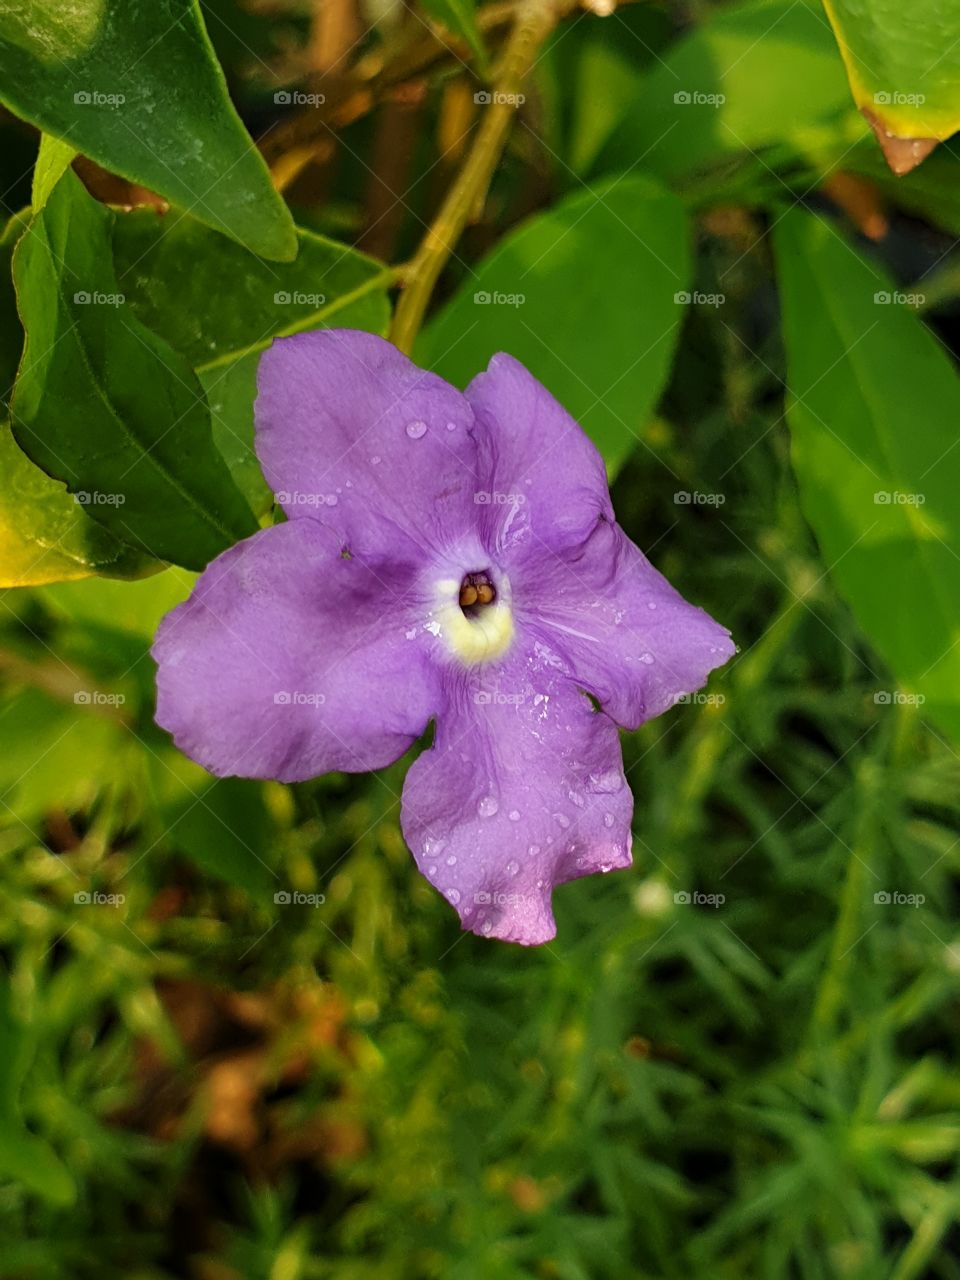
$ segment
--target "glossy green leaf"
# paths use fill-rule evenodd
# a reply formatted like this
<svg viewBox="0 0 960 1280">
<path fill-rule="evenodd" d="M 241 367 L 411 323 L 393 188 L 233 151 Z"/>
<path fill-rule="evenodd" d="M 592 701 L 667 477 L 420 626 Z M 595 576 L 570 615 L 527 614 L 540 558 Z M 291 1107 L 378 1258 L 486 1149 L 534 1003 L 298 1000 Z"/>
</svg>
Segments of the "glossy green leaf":
<svg viewBox="0 0 960 1280">
<path fill-rule="evenodd" d="M 639 163 L 664 176 L 679 176 L 736 153 L 798 138 L 804 130 L 837 118 L 851 107 L 842 61 L 820 6 L 800 0 L 752 0 L 746 4 L 717 10 L 659 61 L 614 129 L 601 160 L 603 169 L 626 168 Z"/>
<path fill-rule="evenodd" d="M 654 406 L 667 374 L 685 312 L 690 269 L 688 221 L 679 200 L 649 178 L 630 176 L 580 192 L 532 219 L 502 240 L 453 299 L 433 318 L 420 342 L 417 359 L 461 387 L 498 351 L 507 351 L 523 362 L 578 419 L 614 471 L 635 444 Z"/>
<path fill-rule="evenodd" d="M 205 783 L 166 815 L 168 837 L 171 843 L 185 853 L 205 871 L 239 887 L 264 902 L 269 902 L 280 881 L 273 869 L 275 829 L 263 797 L 263 783 L 237 778 L 224 778 Z"/>
<path fill-rule="evenodd" d="M 296 249 L 292 219 L 230 101 L 223 76 L 207 37 L 197 0 L 156 0 L 142 5 L 123 0 L 73 0 L 65 5 L 43 0 L 23 0 L 0 13 L 0 98 L 13 112 L 128 179 L 159 192 L 207 224 L 268 257 L 289 261 Z"/>
<path fill-rule="evenodd" d="M 911 310 L 908 298 L 819 219 L 794 210 L 780 219 L 774 233 L 783 300 L 793 457 L 805 512 L 818 538 L 830 572 L 902 689 L 877 689 L 881 701 L 905 697 L 921 699 L 923 712 L 960 740 L 960 507 L 960 455 L 955 446 L 960 410 L 960 381 L 942 348 Z"/>
<path fill-rule="evenodd" d="M 960 42 L 957 38 L 960 13 L 955 5 L 939 0 L 913 0 L 909 5 L 897 0 L 823 0 L 835 32 L 856 105 L 877 118 L 888 131 L 899 138 L 946 139 L 960 127 Z"/>
<path fill-rule="evenodd" d="M 196 370 L 208 398 L 214 439 L 239 487 L 258 514 L 273 504 L 253 449 L 253 411 L 259 355 L 276 335 L 335 325 L 385 334 L 391 317 L 387 291 L 393 275 L 380 263 L 344 245 L 306 230 L 298 230 L 299 252 L 295 263 L 280 265 L 259 260 L 190 218 L 171 221 L 146 210 L 118 217 L 113 237 L 119 287 L 124 291 L 134 315 L 188 358 Z"/>
<path fill-rule="evenodd" d="M 21 1115 L 20 1093 L 34 1054 L 36 1036 L 27 1025 L 14 1015 L 9 984 L 0 978 L 0 1179 L 13 1179 L 56 1205 L 69 1205 L 76 1198 L 73 1177 L 48 1143 L 28 1130 Z"/>
<path fill-rule="evenodd" d="M 41 138 L 33 175 L 31 204 L 34 214 L 43 208 L 56 185 L 77 154 L 76 149 L 69 143 L 45 134 Z"/>
<path fill-rule="evenodd" d="M 486 53 L 477 23 L 475 0 L 422 0 L 423 9 L 434 19 L 467 44 L 474 56 L 480 69 L 485 72 L 487 64 Z"/>
<path fill-rule="evenodd" d="M 116 280 L 110 256 L 112 215 L 89 197 L 73 174 L 67 171 L 15 250 L 14 275 L 27 341 L 14 396 L 12 425 L 18 442 L 31 459 L 81 497 L 91 515 L 120 538 L 161 559 L 198 569 L 234 542 L 256 530 L 257 523 L 212 442 L 204 394 L 187 363 L 131 314 Z"/>
</svg>

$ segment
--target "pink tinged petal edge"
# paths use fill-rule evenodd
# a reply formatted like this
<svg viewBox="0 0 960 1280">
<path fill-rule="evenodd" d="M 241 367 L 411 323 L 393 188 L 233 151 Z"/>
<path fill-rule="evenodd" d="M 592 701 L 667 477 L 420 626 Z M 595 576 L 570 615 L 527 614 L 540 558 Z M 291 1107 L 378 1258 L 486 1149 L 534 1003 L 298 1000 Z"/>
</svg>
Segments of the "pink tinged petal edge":
<svg viewBox="0 0 960 1280">
<path fill-rule="evenodd" d="M 556 933 L 551 901 L 553 887 L 578 877 L 630 866 L 632 796 L 624 778 L 619 736 L 613 721 L 592 706 L 544 646 L 523 643 L 498 668 L 447 678 L 447 705 L 437 718 L 436 743 L 409 768 L 403 792 L 400 824 L 420 870 L 457 910 L 464 927 L 480 935 L 530 945 L 546 942 Z"/>
<path fill-rule="evenodd" d="M 398 547 L 406 555 L 426 555 L 475 531 L 477 515 L 476 449 L 473 412 L 463 394 L 432 373 L 420 369 L 386 340 L 358 330 L 323 330 L 276 339 L 260 359 L 256 406 L 256 449 L 270 487 L 290 519 L 314 518 L 334 528 L 351 550 L 378 556 Z"/>
<path fill-rule="evenodd" d="M 158 665 L 157 722 L 171 733 L 179 749 L 215 774 L 300 781 L 334 770 L 367 771 L 393 762 L 421 735 L 442 699 L 437 669 L 404 636 L 414 619 L 405 589 L 413 571 L 403 564 L 368 566 L 356 558 L 344 559 L 336 534 L 313 521 L 297 521 L 268 528 L 223 553 L 203 572 L 190 598 L 164 618 L 151 651 Z"/>
<path fill-rule="evenodd" d="M 702 609 L 688 603 L 617 526 L 603 521 L 578 549 L 543 554 L 515 574 L 514 590 L 519 616 L 561 653 L 582 687 L 594 695 L 611 717 L 624 728 L 634 729 L 674 705 L 681 698 L 703 687 L 711 671 L 727 662 L 737 650 L 728 631 Z"/>
<path fill-rule="evenodd" d="M 487 370 L 473 379 L 464 393 L 476 414 L 481 490 L 489 498 L 480 511 L 481 532 L 490 551 L 499 556 L 508 574 L 512 563 L 536 557 L 541 548 L 557 551 L 580 544 L 601 517 L 614 520 L 603 458 L 575 420 L 517 360 L 502 352 L 491 359 Z"/>
</svg>

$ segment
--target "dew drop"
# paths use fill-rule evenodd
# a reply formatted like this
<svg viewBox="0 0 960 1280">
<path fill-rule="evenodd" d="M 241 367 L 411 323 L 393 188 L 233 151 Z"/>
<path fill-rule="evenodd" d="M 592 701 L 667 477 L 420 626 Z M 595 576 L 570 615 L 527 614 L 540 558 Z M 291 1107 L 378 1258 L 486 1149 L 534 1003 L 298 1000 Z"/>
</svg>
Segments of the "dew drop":
<svg viewBox="0 0 960 1280">
<path fill-rule="evenodd" d="M 446 427 L 447 431 L 453 431 L 457 429 L 457 424 L 454 422 L 447 422 Z"/>
<path fill-rule="evenodd" d="M 428 875 L 432 877 L 436 874 L 437 868 L 435 864 L 433 864 L 428 867 Z"/>
<path fill-rule="evenodd" d="M 532 844 L 528 847 L 527 852 L 529 856 L 534 857 L 540 853 L 540 845 Z"/>
<path fill-rule="evenodd" d="M 492 929 L 492 922 L 486 919 L 481 926 L 481 932 L 485 935 L 489 934 Z"/>
<path fill-rule="evenodd" d="M 648 665 L 653 664 L 655 660 L 653 655 L 647 651 L 641 654 L 639 659 L 641 663 Z"/>
<path fill-rule="evenodd" d="M 410 629 L 405 632 L 405 636 L 407 640 L 412 640 L 416 638 L 417 632 L 415 627 Z"/>
<path fill-rule="evenodd" d="M 451 903 L 455 905 L 459 903 L 461 895 L 457 889 L 450 889 L 446 891 L 446 896 Z"/>
<path fill-rule="evenodd" d="M 457 864 L 457 859 L 456 855 L 450 855 L 446 860 L 446 864 L 449 866 L 453 866 Z"/>
<path fill-rule="evenodd" d="M 338 498 L 336 494 L 327 494 L 326 497 L 326 504 L 329 506 L 336 506 L 338 503 Z"/>
<path fill-rule="evenodd" d="M 491 795 L 487 795 L 478 802 L 477 809 L 478 814 L 482 817 L 491 817 L 497 813 L 499 806 L 497 799 Z"/>
<path fill-rule="evenodd" d="M 552 815 L 561 828 L 565 829 L 570 826 L 570 819 L 564 814 L 559 812 Z"/>
<path fill-rule="evenodd" d="M 657 603 L 654 601 L 648 601 L 647 606 L 649 610 L 654 611 L 657 609 Z"/>
<path fill-rule="evenodd" d="M 371 462 L 374 466 L 381 462 L 381 455 L 373 455 L 371 458 Z"/>
<path fill-rule="evenodd" d="M 568 791 L 568 797 L 575 806 L 579 808 L 583 808 L 585 803 L 584 798 L 580 793 L 573 791 Z"/>
<path fill-rule="evenodd" d="M 608 812 L 604 814 L 603 819 L 604 825 L 608 828 L 612 828 L 615 822 L 615 816 L 611 813 Z"/>
<path fill-rule="evenodd" d="M 508 816 L 511 821 L 516 822 L 520 820 L 521 815 L 519 811 L 515 809 L 509 812 Z"/>
<path fill-rule="evenodd" d="M 408 437 L 412 439 L 419 439 L 423 437 L 427 430 L 427 424 L 421 420 L 417 420 L 407 424 L 405 429 Z"/>
<path fill-rule="evenodd" d="M 594 789 L 599 792 L 612 793 L 619 791 L 623 785 L 623 776 L 616 770 L 610 770 L 605 772 L 591 775 L 590 781 Z"/>
<path fill-rule="evenodd" d="M 518 875 L 519 870 L 519 864 L 515 861 L 510 861 L 506 867 L 507 872 L 512 876 Z"/>
</svg>

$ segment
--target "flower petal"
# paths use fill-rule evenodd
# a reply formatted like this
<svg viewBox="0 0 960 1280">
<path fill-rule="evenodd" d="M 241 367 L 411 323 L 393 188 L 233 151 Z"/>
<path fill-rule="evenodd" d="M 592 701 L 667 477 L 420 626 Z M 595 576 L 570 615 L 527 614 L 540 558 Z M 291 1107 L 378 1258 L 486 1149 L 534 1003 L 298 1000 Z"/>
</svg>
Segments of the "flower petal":
<svg viewBox="0 0 960 1280">
<path fill-rule="evenodd" d="M 372 334 L 349 330 L 326 330 L 277 339 L 260 359 L 256 408 L 256 448 L 268 482 L 289 517 L 314 516 L 338 531 L 352 552 L 382 554 L 400 547 L 407 554 L 440 546 L 476 528 L 476 452 L 473 411 L 461 393 L 435 375 L 418 368 L 389 342 Z"/>
<path fill-rule="evenodd" d="M 581 543 L 602 516 L 614 519 L 603 460 L 580 426 L 539 382 L 514 357 L 501 353 L 491 359 L 487 371 L 476 376 L 464 392 L 477 417 L 482 526 L 486 545 L 507 565 L 536 555 L 542 545 L 558 550 Z"/>
<path fill-rule="evenodd" d="M 519 645 L 505 663 L 447 680 L 448 705 L 437 717 L 436 743 L 411 766 L 404 786 L 401 818 L 404 834 L 421 871 L 457 908 L 464 926 L 478 934 L 526 944 L 544 943 L 556 934 L 550 899 L 554 886 L 587 874 L 629 866 L 632 797 L 624 779 L 619 737 L 613 722 L 603 712 L 595 712 L 587 699 L 545 653 Z"/>
<path fill-rule="evenodd" d="M 541 555 L 518 569 L 513 584 L 519 621 L 527 620 L 575 673 L 578 684 L 595 696 L 613 720 L 631 730 L 672 706 L 678 699 L 703 687 L 712 669 L 724 664 L 737 651 L 728 631 L 701 609 L 686 602 L 617 525 L 602 521 L 581 547 L 556 553 L 541 547 Z"/>
<path fill-rule="evenodd" d="M 413 571 L 402 564 L 368 566 L 356 557 L 344 559 L 336 535 L 315 521 L 296 521 L 266 529 L 223 553 L 203 572 L 190 598 L 164 618 L 151 652 L 159 665 L 157 719 L 184 752 L 215 774 L 299 781 L 333 770 L 360 771 L 382 767 L 399 757 L 422 732 L 441 699 L 436 667 L 407 642 L 405 629 L 416 624 L 404 588 Z"/>
</svg>

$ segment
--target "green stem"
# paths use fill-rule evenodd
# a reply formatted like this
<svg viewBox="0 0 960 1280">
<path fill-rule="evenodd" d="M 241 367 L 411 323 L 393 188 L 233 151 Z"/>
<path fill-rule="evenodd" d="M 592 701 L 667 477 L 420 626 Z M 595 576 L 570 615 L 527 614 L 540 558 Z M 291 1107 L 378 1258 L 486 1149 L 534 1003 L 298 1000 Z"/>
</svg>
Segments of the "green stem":
<svg viewBox="0 0 960 1280">
<path fill-rule="evenodd" d="M 516 22 L 508 42 L 490 102 L 484 106 L 484 116 L 469 154 L 409 267 L 406 288 L 398 303 L 390 336 L 400 350 L 409 353 L 420 327 L 435 284 L 471 216 L 484 198 L 515 116 L 517 99 L 524 78 L 534 64 L 539 48 L 562 14 L 571 6 L 567 0 L 528 0 L 518 10 Z"/>
</svg>

